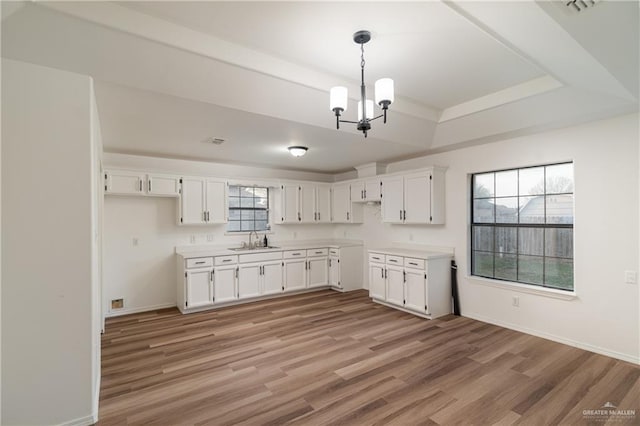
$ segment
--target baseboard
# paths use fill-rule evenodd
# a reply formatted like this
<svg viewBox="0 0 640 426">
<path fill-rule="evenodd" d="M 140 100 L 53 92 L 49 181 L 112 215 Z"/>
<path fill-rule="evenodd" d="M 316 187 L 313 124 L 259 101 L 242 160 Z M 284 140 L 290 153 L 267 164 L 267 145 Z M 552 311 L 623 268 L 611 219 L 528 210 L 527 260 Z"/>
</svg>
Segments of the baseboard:
<svg viewBox="0 0 640 426">
<path fill-rule="evenodd" d="M 166 303 L 168 304 L 163 304 L 147 306 L 136 308 L 126 308 L 119 310 L 107 313 L 104 317 L 115 317 L 119 316 L 132 314 L 136 313 L 145 312 L 173 307 L 177 307 L 175 303 Z"/>
<path fill-rule="evenodd" d="M 57 426 L 87 426 L 95 424 L 97 421 L 97 415 L 89 415 L 84 417 L 61 423 Z"/>
<path fill-rule="evenodd" d="M 484 322 L 532 335 L 550 340 L 596 353 L 636 364 L 640 364 L 640 357 L 614 351 L 582 342 L 569 339 L 559 336 L 524 327 L 506 322 L 501 321 L 486 317 L 482 315 L 474 313 L 464 313 L 462 316 Z"/>
</svg>

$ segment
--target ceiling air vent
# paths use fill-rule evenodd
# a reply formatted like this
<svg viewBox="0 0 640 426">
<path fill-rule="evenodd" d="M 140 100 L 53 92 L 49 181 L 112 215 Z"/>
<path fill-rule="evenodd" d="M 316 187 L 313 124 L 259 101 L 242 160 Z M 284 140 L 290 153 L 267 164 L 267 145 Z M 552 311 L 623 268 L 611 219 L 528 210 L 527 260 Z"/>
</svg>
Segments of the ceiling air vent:
<svg viewBox="0 0 640 426">
<path fill-rule="evenodd" d="M 585 10 L 594 6 L 602 0 L 571 0 L 565 2 L 565 6 L 570 9 L 571 12 L 580 12 Z"/>
</svg>

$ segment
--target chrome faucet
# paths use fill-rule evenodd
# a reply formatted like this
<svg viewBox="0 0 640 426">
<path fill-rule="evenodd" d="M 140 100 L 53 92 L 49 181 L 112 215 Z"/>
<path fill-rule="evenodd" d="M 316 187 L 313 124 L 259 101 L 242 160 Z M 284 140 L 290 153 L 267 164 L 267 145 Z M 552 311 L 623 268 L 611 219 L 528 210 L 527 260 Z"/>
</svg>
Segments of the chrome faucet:
<svg viewBox="0 0 640 426">
<path fill-rule="evenodd" d="M 254 230 L 249 233 L 249 243 L 248 248 L 251 249 L 258 247 L 258 246 L 260 239 L 256 231 Z M 254 243 L 252 243 L 252 234 L 255 234 L 256 238 L 256 242 Z"/>
</svg>

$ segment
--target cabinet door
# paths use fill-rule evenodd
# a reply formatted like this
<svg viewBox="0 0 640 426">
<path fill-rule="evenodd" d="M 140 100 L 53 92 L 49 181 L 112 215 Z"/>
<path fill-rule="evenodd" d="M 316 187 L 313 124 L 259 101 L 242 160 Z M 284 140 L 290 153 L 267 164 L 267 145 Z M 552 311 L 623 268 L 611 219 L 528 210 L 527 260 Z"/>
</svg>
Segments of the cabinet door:
<svg viewBox="0 0 640 426">
<path fill-rule="evenodd" d="M 214 297 L 213 293 L 212 276 L 212 268 L 195 268 L 186 271 L 186 300 L 187 308 L 192 308 L 212 305 Z"/>
<path fill-rule="evenodd" d="M 284 281 L 285 291 L 297 290 L 306 288 L 306 258 L 300 259 L 284 260 Z"/>
<path fill-rule="evenodd" d="M 260 264 L 248 264 L 244 265 L 240 265 L 238 272 L 238 295 L 239 299 L 259 296 L 261 294 L 260 281 L 261 276 L 260 271 L 261 271 Z"/>
<path fill-rule="evenodd" d="M 339 258 L 333 256 L 329 258 L 329 283 L 331 286 L 341 288 L 340 271 L 340 267 Z"/>
<path fill-rule="evenodd" d="M 404 180 L 402 176 L 394 176 L 382 180 L 382 202 L 381 206 L 382 216 L 382 221 L 386 223 L 403 223 L 403 216 L 404 206 L 403 202 L 404 186 Z"/>
<path fill-rule="evenodd" d="M 149 174 L 147 177 L 147 192 L 149 195 L 160 196 L 179 196 L 179 178 L 175 176 Z"/>
<path fill-rule="evenodd" d="M 109 194 L 130 195 L 138 195 L 143 194 L 146 188 L 144 187 L 145 175 L 137 172 L 133 172 L 115 170 L 105 172 L 106 177 L 105 186 L 105 193 Z"/>
<path fill-rule="evenodd" d="M 221 303 L 235 300 L 237 299 L 236 278 L 236 265 L 228 265 L 230 266 L 216 267 L 214 270 L 214 289 L 215 303 Z"/>
<path fill-rule="evenodd" d="M 380 264 L 370 263 L 369 266 L 369 289 L 370 297 L 380 300 L 386 300 L 386 289 L 385 270 L 384 265 Z"/>
<path fill-rule="evenodd" d="M 405 223 L 423 224 L 430 222 L 430 198 L 431 200 L 429 175 L 424 173 L 404 176 L 404 197 Z"/>
<path fill-rule="evenodd" d="M 402 267 L 397 267 L 388 265 L 386 274 L 387 278 L 387 286 L 386 301 L 390 303 L 402 306 L 404 305 L 404 271 Z"/>
<path fill-rule="evenodd" d="M 358 182 L 352 182 L 350 186 L 350 198 L 352 202 L 363 202 L 365 201 L 365 197 L 364 193 L 365 189 L 365 183 L 362 181 Z"/>
<path fill-rule="evenodd" d="M 365 185 L 364 192 L 366 201 L 380 201 L 382 197 L 381 196 L 381 179 L 373 179 L 365 181 Z"/>
<path fill-rule="evenodd" d="M 306 223 L 311 223 L 315 222 L 316 217 L 315 202 L 315 187 L 312 185 L 300 185 L 299 188 L 299 197 L 300 201 L 299 205 L 301 222 Z"/>
<path fill-rule="evenodd" d="M 283 267 L 281 261 L 276 261 L 272 262 L 264 263 L 262 266 L 263 294 L 277 294 L 283 292 Z"/>
<path fill-rule="evenodd" d="M 281 219 L 283 223 L 298 223 L 299 221 L 299 189 L 298 185 L 281 185 L 282 197 L 282 212 Z"/>
<path fill-rule="evenodd" d="M 182 193 L 180 198 L 181 214 L 181 224 L 201 224 L 205 223 L 205 182 L 203 179 L 195 178 L 182 178 Z"/>
<path fill-rule="evenodd" d="M 426 274 L 424 270 L 418 270 L 406 269 L 406 282 L 405 287 L 406 291 L 405 298 L 405 307 L 425 314 L 427 305 L 426 296 Z"/>
<path fill-rule="evenodd" d="M 307 262 L 308 268 L 307 272 L 308 276 L 308 287 L 313 287 L 326 286 L 329 284 L 328 273 L 328 257 L 316 257 L 312 258 L 309 258 Z"/>
<path fill-rule="evenodd" d="M 228 214 L 227 201 L 227 187 L 226 182 L 222 181 L 208 179 L 206 182 L 206 201 L 207 223 L 226 223 Z"/>
<path fill-rule="evenodd" d="M 326 186 L 318 186 L 316 189 L 316 222 L 323 223 L 329 223 L 331 214 L 330 205 L 330 187 Z"/>
<path fill-rule="evenodd" d="M 343 184 L 341 185 L 334 185 L 332 192 L 332 200 L 331 204 L 332 210 L 332 222 L 339 223 L 347 223 L 351 221 L 350 213 L 351 215 L 350 184 Z"/>
</svg>

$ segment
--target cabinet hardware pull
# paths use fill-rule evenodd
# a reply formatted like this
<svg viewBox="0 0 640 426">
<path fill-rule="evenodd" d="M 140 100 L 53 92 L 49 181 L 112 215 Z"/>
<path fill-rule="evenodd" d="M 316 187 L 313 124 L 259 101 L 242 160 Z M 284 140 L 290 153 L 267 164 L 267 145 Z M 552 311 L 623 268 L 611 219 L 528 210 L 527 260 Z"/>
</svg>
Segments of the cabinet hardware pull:
<svg viewBox="0 0 640 426">
<path fill-rule="evenodd" d="M 298 220 L 301 221 L 301 216 L 299 211 L 298 214 Z"/>
<path fill-rule="evenodd" d="M 318 214 L 318 220 L 319 222 L 321 218 L 320 214 L 321 215 L 319 211 Z"/>
<path fill-rule="evenodd" d="M 366 192 L 366 188 L 364 191 L 364 199 L 368 198 L 367 197 Z"/>
<path fill-rule="evenodd" d="M 195 264 L 203 264 L 206 262 L 204 261 L 198 261 L 200 262 L 195 262 Z"/>
<path fill-rule="evenodd" d="M 384 270 L 385 269 L 381 268 L 381 278 L 384 278 Z"/>
<path fill-rule="evenodd" d="M 347 222 L 349 220 L 350 216 L 349 212 L 347 212 Z"/>
<path fill-rule="evenodd" d="M 148 182 L 148 190 L 151 194 L 152 188 L 151 177 L 150 179 L 149 177 Z"/>
<path fill-rule="evenodd" d="M 239 272 L 239 268 L 240 267 L 236 268 L 235 275 L 236 280 L 238 277 Z"/>
<path fill-rule="evenodd" d="M 403 219 L 406 220 L 406 210 L 403 210 Z"/>
<path fill-rule="evenodd" d="M 417 266 L 417 263 L 411 262 L 408 263 L 411 265 Z"/>
<path fill-rule="evenodd" d="M 139 179 L 139 191 L 142 192 L 142 181 L 143 180 Z"/>
<path fill-rule="evenodd" d="M 402 220 L 402 210 L 400 210 L 400 220 Z"/>
<path fill-rule="evenodd" d="M 230 262 L 233 260 L 229 259 L 223 259 L 223 262 Z"/>
<path fill-rule="evenodd" d="M 364 190 L 361 190 L 361 199 L 364 199 Z"/>
<path fill-rule="evenodd" d="M 311 261 L 308 261 L 308 265 L 309 265 L 308 269 L 311 270 Z"/>
</svg>

